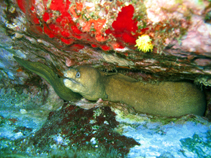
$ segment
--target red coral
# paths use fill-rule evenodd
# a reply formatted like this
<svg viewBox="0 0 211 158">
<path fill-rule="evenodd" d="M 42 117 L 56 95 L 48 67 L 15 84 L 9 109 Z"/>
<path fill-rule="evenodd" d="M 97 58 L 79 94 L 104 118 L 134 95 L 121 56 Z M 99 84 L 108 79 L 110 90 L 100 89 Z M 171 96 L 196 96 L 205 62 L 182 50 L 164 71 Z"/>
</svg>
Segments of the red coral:
<svg viewBox="0 0 211 158">
<path fill-rule="evenodd" d="M 136 32 L 137 28 L 138 29 L 137 25 L 137 21 L 133 20 L 134 8 L 132 5 L 127 6 L 123 7 L 121 12 L 119 13 L 117 18 L 115 22 L 113 22 L 112 26 L 116 31 L 118 33 L 125 32 L 129 33 L 132 32 Z"/>
<path fill-rule="evenodd" d="M 27 3 L 26 4 L 26 0 L 17 0 L 17 3 L 20 9 L 25 13 L 26 13 L 25 7 Z"/>
<path fill-rule="evenodd" d="M 43 15 L 43 19 L 45 23 L 46 22 L 51 18 L 49 17 L 53 15 L 51 14 L 50 16 L 49 13 L 45 12 Z"/>
<path fill-rule="evenodd" d="M 55 37 L 54 34 L 51 29 L 49 29 L 45 24 L 44 27 L 44 33 L 45 33 L 51 38 Z"/>
<path fill-rule="evenodd" d="M 62 14 L 67 12 L 68 9 L 70 4 L 72 3 L 68 0 L 64 1 L 58 0 L 52 0 L 51 2 L 50 9 L 52 10 L 56 10 L 61 12 Z"/>
<path fill-rule="evenodd" d="M 61 35 L 66 38 L 68 38 L 72 36 L 69 29 L 64 29 L 62 30 L 61 31 Z"/>
<path fill-rule="evenodd" d="M 101 48 L 105 51 L 107 51 L 111 49 L 110 47 L 106 45 L 102 45 Z"/>
<path fill-rule="evenodd" d="M 77 28 L 78 27 L 74 25 L 72 26 L 71 27 L 72 31 L 77 34 L 82 34 L 82 32 Z"/>
<path fill-rule="evenodd" d="M 75 51 L 79 51 L 79 50 L 84 48 L 84 45 L 80 44 L 73 44 L 71 47 L 72 50 Z"/>
<path fill-rule="evenodd" d="M 44 5 L 44 12 L 42 16 L 36 13 L 40 12 L 35 5 L 35 0 L 17 0 L 17 3 L 23 12 L 27 13 L 27 17 L 31 21 L 31 25 L 32 31 L 38 33 L 42 33 L 46 34 L 49 38 L 55 38 L 60 40 L 64 43 L 68 45 L 72 44 L 77 41 L 83 43 L 89 43 L 93 47 L 99 47 L 104 50 L 107 51 L 112 49 L 123 48 L 126 46 L 131 46 L 133 47 L 137 38 L 137 31 L 138 29 L 137 24 L 137 20 L 133 18 L 134 11 L 134 7 L 131 5 L 123 7 L 117 18 L 112 25 L 113 28 L 107 29 L 104 34 L 103 28 L 106 23 L 106 19 L 89 19 L 88 21 L 84 21 L 83 20 L 84 24 L 81 29 L 79 25 L 71 18 L 81 18 L 79 13 L 83 10 L 84 6 L 83 3 L 75 3 L 70 6 L 71 2 L 70 0 L 60 1 L 62 0 L 52 0 L 48 8 L 47 6 L 48 0 L 43 0 L 43 2 L 38 5 Z M 116 39 L 114 40 L 108 40 L 111 33 Z M 84 47 L 78 47 L 77 45 L 72 48 L 82 49 Z M 55 14 L 51 11 L 58 11 L 60 14 Z M 94 31 L 90 28 L 94 27 Z M 34 29 L 39 29 L 37 30 L 32 30 Z"/>
<path fill-rule="evenodd" d="M 91 44 L 92 47 L 95 48 L 98 46 L 95 44 Z"/>
<path fill-rule="evenodd" d="M 132 33 L 130 32 L 136 33 L 137 29 L 138 29 L 137 24 L 137 23 L 136 19 L 133 19 L 134 9 L 135 8 L 131 5 L 123 7 L 121 12 L 119 13 L 117 18 L 116 21 L 113 22 L 112 26 L 114 30 L 109 29 L 107 30 L 106 31 L 107 34 L 113 34 L 117 39 L 121 41 L 122 40 L 127 43 L 130 44 L 134 45 L 137 38 L 137 35 L 132 35 Z"/>
<path fill-rule="evenodd" d="M 62 42 L 65 42 L 63 43 L 70 45 L 68 44 L 72 44 L 74 41 L 74 39 L 67 39 L 60 37 L 62 38 L 60 38 Z"/>
<path fill-rule="evenodd" d="M 36 14 L 34 14 L 35 10 L 34 6 L 33 6 L 29 9 L 32 11 L 31 14 L 31 19 L 33 20 L 34 24 L 39 24 L 40 23 L 38 18 Z"/>
<path fill-rule="evenodd" d="M 60 35 L 61 31 L 61 29 L 59 28 L 60 27 L 54 24 L 49 24 L 48 27 L 49 27 L 51 31 L 55 36 Z"/>
</svg>

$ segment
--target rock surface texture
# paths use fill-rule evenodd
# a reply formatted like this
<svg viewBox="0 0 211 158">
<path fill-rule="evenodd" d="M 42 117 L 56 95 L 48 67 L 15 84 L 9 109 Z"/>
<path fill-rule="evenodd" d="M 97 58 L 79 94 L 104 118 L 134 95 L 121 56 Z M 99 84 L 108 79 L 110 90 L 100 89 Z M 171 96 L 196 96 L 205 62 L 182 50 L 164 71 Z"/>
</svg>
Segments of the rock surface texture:
<svg viewBox="0 0 211 158">
<path fill-rule="evenodd" d="M 158 157 L 209 157 L 211 153 L 211 98 L 211 0 L 203 0 L 92 0 L 6 0 L 0 2 L 0 141 L 0 156 L 5 157 L 95 157 Z M 72 96 L 76 93 L 65 87 L 63 80 L 66 74 L 62 72 L 85 65 L 93 67 L 101 75 L 105 75 L 111 79 L 94 82 L 97 87 L 106 82 L 106 86 L 100 93 L 100 100 L 91 102 L 84 99 L 79 100 L 81 95 Z M 196 114 L 201 115 L 205 107 L 205 98 L 207 102 L 207 108 L 205 117 L 193 115 L 187 115 L 175 118 L 154 116 L 164 112 L 153 104 L 155 100 L 159 102 L 164 101 L 167 109 L 166 115 L 172 111 L 180 113 L 185 110 L 192 111 Z M 145 111 L 138 106 L 129 107 L 123 103 L 132 104 L 130 100 L 134 101 L 140 99 L 136 90 L 144 88 L 145 86 L 149 87 L 140 93 L 149 111 Z M 94 95 L 87 97 L 86 93 L 80 94 L 90 100 L 98 99 L 93 90 L 88 90 Z M 137 86 L 125 86 L 129 82 L 138 82 Z M 166 102 L 164 94 L 169 95 L 170 99 Z M 136 111 L 153 114 L 137 114 Z M 116 74 L 124 76 L 124 80 Z M 134 89 L 128 92 L 128 87 Z M 112 93 L 106 95 L 105 91 Z M 119 87 L 125 89 L 120 91 Z M 93 72 L 92 77 L 96 76 Z M 68 80 L 73 77 L 69 76 Z M 187 102 L 191 103 L 187 106 Z"/>
</svg>

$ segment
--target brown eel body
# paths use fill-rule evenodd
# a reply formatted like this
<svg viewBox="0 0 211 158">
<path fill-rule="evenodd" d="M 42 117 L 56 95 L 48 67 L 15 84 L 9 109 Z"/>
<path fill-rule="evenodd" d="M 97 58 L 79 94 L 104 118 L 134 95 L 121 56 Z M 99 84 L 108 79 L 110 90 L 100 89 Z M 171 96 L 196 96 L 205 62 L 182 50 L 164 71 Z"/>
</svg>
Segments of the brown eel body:
<svg viewBox="0 0 211 158">
<path fill-rule="evenodd" d="M 74 92 L 70 89 L 65 86 L 64 87 L 63 79 L 58 77 L 58 75 L 51 69 L 47 66 L 41 63 L 37 62 L 32 62 L 24 60 L 15 56 L 14 55 L 14 59 L 21 65 L 27 69 L 35 73 L 43 78 L 52 86 L 59 97 L 67 101 L 75 101 L 81 99 L 81 95 L 77 93 Z"/>
<path fill-rule="evenodd" d="M 186 114 L 190 114 L 203 115 L 205 111 L 206 107 L 206 102 L 204 93 L 193 84 L 188 82 L 161 82 L 157 84 L 143 83 L 129 77 L 119 74 L 109 75 L 105 75 L 96 69 L 86 66 L 80 66 L 75 69 L 68 69 L 65 73 L 64 85 L 69 88 L 73 91 L 81 94 L 85 98 L 89 100 L 97 100 L 100 98 L 111 101 L 116 102 L 121 102 L 133 107 L 137 112 L 163 116 L 174 117 L 178 117 Z"/>
</svg>

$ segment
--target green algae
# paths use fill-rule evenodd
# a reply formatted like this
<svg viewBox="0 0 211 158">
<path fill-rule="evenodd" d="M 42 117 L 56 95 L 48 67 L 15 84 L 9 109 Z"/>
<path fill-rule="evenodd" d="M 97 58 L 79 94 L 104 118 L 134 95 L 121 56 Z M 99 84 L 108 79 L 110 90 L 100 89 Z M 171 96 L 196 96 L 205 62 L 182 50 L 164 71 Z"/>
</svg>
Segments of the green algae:
<svg viewBox="0 0 211 158">
<path fill-rule="evenodd" d="M 209 150 L 211 147 L 211 131 L 208 131 L 205 138 L 200 137 L 198 134 L 195 134 L 190 138 L 181 139 L 180 141 L 183 147 L 184 148 L 189 151 L 194 153 L 200 157 L 198 158 L 202 158 L 207 157 L 206 150 Z"/>
</svg>

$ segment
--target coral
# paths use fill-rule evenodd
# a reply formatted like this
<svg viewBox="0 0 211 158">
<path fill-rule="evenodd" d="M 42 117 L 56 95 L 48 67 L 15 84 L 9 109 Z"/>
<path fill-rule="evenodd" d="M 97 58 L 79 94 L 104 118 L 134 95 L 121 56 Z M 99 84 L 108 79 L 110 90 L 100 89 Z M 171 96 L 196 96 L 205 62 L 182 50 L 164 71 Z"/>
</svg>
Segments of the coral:
<svg viewBox="0 0 211 158">
<path fill-rule="evenodd" d="M 192 21 L 191 22 L 192 10 L 195 14 L 200 15 L 206 6 L 203 2 L 199 7 L 195 2 L 189 6 L 189 0 L 184 0 L 184 7 L 183 3 L 175 1 L 160 0 L 155 4 L 154 0 L 136 2 L 124 3 L 120 1 L 108 2 L 110 1 L 93 1 L 95 2 L 73 1 L 67 0 L 61 3 L 59 0 L 48 1 L 42 0 L 41 1 L 35 0 L 25 1 L 27 0 L 16 0 L 19 7 L 26 15 L 26 17 L 29 22 L 28 31 L 37 35 L 36 36 L 41 37 L 51 42 L 59 47 L 64 47 L 68 46 L 70 51 L 78 51 L 84 48 L 84 46 L 89 46 L 95 48 L 100 48 L 105 51 L 114 50 L 120 53 L 128 50 L 136 50 L 135 46 L 137 38 L 145 34 L 149 35 L 153 42 L 153 50 L 151 44 L 148 50 L 161 54 L 165 48 L 167 46 L 176 38 L 180 39 L 187 31 Z M 147 52 L 147 48 L 145 48 L 141 51 Z M 182 10 L 178 10 L 177 8 L 182 8 Z"/>
<path fill-rule="evenodd" d="M 16 0 L 16 4 L 11 1 L 5 1 L 8 5 L 2 5 L 1 10 L 2 15 L 7 14 L 1 19 L 7 30 L 7 32 L 12 38 L 13 47 L 7 47 L 8 50 L 19 50 L 23 55 L 17 55 L 17 51 L 12 54 L 22 58 L 43 63 L 57 70 L 63 71 L 67 66 L 84 65 L 92 65 L 98 68 L 110 71 L 124 69 L 124 71 L 141 71 L 160 76 L 167 77 L 172 76 L 171 79 L 176 80 L 184 78 L 194 80 L 195 75 L 202 74 L 202 75 L 211 74 L 210 67 L 210 29 L 209 18 L 210 6 L 204 1 L 199 2 L 187 0 L 177 1 L 157 0 L 159 1 L 152 0 L 128 1 L 130 0 L 108 1 L 93 0 L 87 1 L 71 1 L 69 0 L 60 2 L 56 0 L 49 1 L 45 0 Z M 150 53 L 139 52 L 135 46 L 138 36 L 147 35 L 152 39 L 153 49 Z M 7 69 L 3 68 L 5 76 L 14 77 L 9 74 L 15 74 L 8 65 Z M 6 65 L 12 61 L 10 59 Z M 7 42 L 1 42 L 6 45 Z"/>
<path fill-rule="evenodd" d="M 135 47 L 138 47 L 138 50 L 143 51 L 145 53 L 149 51 L 152 51 L 153 50 L 153 46 L 151 42 L 153 40 L 147 35 L 143 35 L 137 38 L 139 39 L 136 40 L 136 44 Z"/>
<path fill-rule="evenodd" d="M 138 22 L 136 18 L 134 18 L 134 12 L 135 10 L 133 4 L 127 5 L 122 3 L 116 4 L 117 8 L 113 7 L 113 11 L 105 5 L 111 5 L 111 2 L 106 2 L 102 4 L 101 3 L 97 5 L 91 2 L 79 2 L 75 3 L 68 0 L 62 3 L 58 0 L 54 0 L 49 3 L 46 1 L 35 1 L 17 0 L 17 5 L 18 3 L 20 9 L 26 14 L 27 18 L 31 23 L 29 27 L 30 31 L 42 35 L 46 35 L 50 38 L 63 43 L 66 45 L 71 45 L 72 48 L 76 48 L 75 47 L 74 43 L 80 43 L 84 45 L 88 44 L 95 48 L 96 47 L 100 47 L 101 49 L 106 51 L 114 49 L 121 49 L 129 46 L 130 48 L 134 49 L 135 41 L 138 36 L 138 28 L 137 24 Z M 116 10 L 120 10 L 120 12 L 116 11 Z M 141 31 L 139 28 L 139 32 Z"/>
<path fill-rule="evenodd" d="M 121 11 L 118 15 L 117 19 L 112 24 L 112 26 L 114 30 L 108 29 L 106 31 L 107 34 L 111 34 L 110 33 L 119 40 L 120 40 L 123 45 L 123 42 L 130 44 L 135 44 L 135 42 L 137 35 L 135 34 L 138 28 L 136 19 L 132 19 L 133 17 L 134 11 L 134 7 L 131 5 L 130 5 L 128 6 L 123 7 Z M 134 34 L 136 35 L 133 35 Z"/>
</svg>

